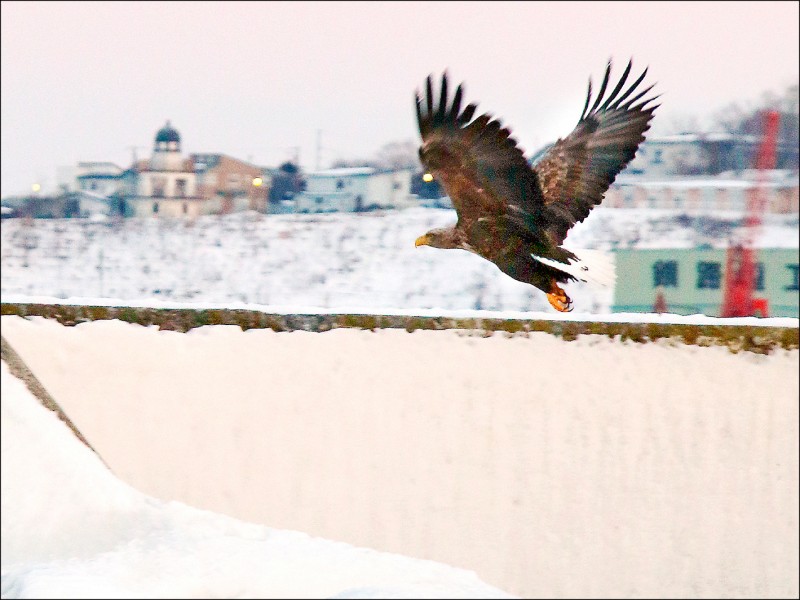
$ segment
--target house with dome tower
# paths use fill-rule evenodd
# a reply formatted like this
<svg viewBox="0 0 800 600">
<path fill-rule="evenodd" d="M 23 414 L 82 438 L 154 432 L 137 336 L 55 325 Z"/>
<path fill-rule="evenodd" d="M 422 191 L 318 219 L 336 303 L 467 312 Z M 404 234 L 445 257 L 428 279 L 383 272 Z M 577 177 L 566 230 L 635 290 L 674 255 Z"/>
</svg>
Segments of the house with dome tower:
<svg viewBox="0 0 800 600">
<path fill-rule="evenodd" d="M 181 136 L 168 120 L 164 126 L 156 132 L 151 159 L 138 161 L 133 167 L 134 177 L 129 179 L 130 185 L 125 198 L 125 213 L 132 216 L 196 216 L 206 213 L 203 196 L 198 193 L 197 174 L 192 160 L 181 153 Z"/>
<path fill-rule="evenodd" d="M 182 154 L 180 133 L 168 121 L 156 134 L 151 158 L 137 161 L 130 170 L 122 201 L 121 212 L 126 216 L 146 217 L 151 216 L 178 217 L 182 216 L 195 217 L 206 214 L 222 214 L 244 210 L 265 211 L 270 183 L 262 168 L 223 154 L 214 153 L 192 154 L 186 157 Z"/>
</svg>

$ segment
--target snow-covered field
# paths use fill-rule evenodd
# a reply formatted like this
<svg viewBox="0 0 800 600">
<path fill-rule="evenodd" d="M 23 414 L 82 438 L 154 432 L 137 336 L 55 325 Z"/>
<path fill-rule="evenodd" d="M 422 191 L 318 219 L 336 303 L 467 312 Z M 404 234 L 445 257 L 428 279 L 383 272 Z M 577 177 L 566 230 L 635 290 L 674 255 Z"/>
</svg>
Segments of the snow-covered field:
<svg viewBox="0 0 800 600">
<path fill-rule="evenodd" d="M 218 217 L 203 217 L 193 221 L 156 219 L 129 219 L 117 222 L 93 222 L 85 220 L 3 220 L 0 238 L 3 297 L 47 296 L 65 299 L 85 297 L 116 299 L 128 304 L 157 299 L 182 302 L 317 307 L 327 309 L 354 307 L 371 311 L 395 309 L 468 309 L 553 312 L 542 292 L 505 276 L 494 265 L 466 252 L 414 247 L 414 239 L 431 228 L 455 223 L 454 211 L 422 208 L 361 214 L 265 215 L 250 212 Z M 569 247 L 608 250 L 615 247 L 687 247 L 699 243 L 726 244 L 731 225 L 741 219 L 741 213 L 693 218 L 677 211 L 653 209 L 608 209 L 600 207 L 573 229 L 566 240 Z M 609 313 L 614 290 L 575 282 L 567 287 L 578 313 Z M 798 247 L 798 215 L 769 216 L 758 243 L 773 247 Z"/>
<path fill-rule="evenodd" d="M 671 343 L 636 344 L 588 334 L 570 342 L 548 334 L 482 336 L 481 332 L 335 329 L 324 333 L 242 330 L 233 326 L 206 326 L 184 334 L 116 321 L 95 321 L 67 327 L 46 319 L 3 316 L 1 331 L 120 479 L 160 501 L 174 500 L 264 526 L 249 526 L 135 494 L 55 435 L 50 424 L 27 416 L 36 407 L 17 407 L 17 392 L 3 379 L 3 595 L 8 597 L 81 596 L 233 597 L 353 594 L 352 586 L 368 586 L 361 597 L 418 597 L 493 594 L 468 575 L 310 539 L 287 530 L 468 569 L 489 584 L 525 597 L 798 597 L 798 349 L 764 355 Z"/>
<path fill-rule="evenodd" d="M 544 333 L 509 338 L 452 331 L 356 330 L 280 333 L 225 326 L 203 327 L 184 334 L 104 320 L 66 328 L 48 320 L 3 316 L 2 332 L 101 455 L 110 471 L 32 398 L 2 364 L 2 597 L 505 597 L 505 591 L 529 597 L 798 597 L 798 350 L 759 355 L 683 345 L 626 343 L 600 336 L 581 336 L 571 343 Z M 568 285 L 577 309 L 568 315 L 555 314 L 541 293 L 502 274 L 494 265 L 465 252 L 413 247 L 418 234 L 456 220 L 452 210 L 414 209 L 382 213 L 282 216 L 245 213 L 187 221 L 133 219 L 117 222 L 4 219 L 0 231 L 2 300 L 162 306 L 253 306 L 278 312 L 336 311 L 500 316 L 575 319 L 592 312 L 600 319 L 724 324 L 731 320 L 675 315 L 608 315 L 613 291 Z M 672 210 L 599 209 L 569 234 L 568 247 L 596 249 L 724 245 L 738 214 L 695 220 Z M 798 215 L 770 216 L 762 231 L 761 246 L 798 247 Z M 736 323 L 797 327 L 797 319 L 750 319 Z"/>
</svg>

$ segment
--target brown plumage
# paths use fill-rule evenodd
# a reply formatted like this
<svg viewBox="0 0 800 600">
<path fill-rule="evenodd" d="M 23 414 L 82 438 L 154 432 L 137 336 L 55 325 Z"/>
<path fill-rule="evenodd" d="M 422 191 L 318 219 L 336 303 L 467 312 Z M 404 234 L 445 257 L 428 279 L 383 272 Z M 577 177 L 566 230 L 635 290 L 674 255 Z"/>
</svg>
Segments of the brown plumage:
<svg viewBox="0 0 800 600">
<path fill-rule="evenodd" d="M 552 261 L 566 266 L 580 259 L 561 246 L 571 227 L 586 218 L 593 207 L 601 202 L 605 193 L 619 172 L 632 160 L 658 105 L 648 106 L 656 97 L 643 98 L 653 86 L 638 91 L 648 69 L 624 90 L 632 65 L 630 61 L 613 90 L 604 98 L 610 79 L 611 65 L 609 61 L 599 92 L 591 107 L 592 85 L 590 79 L 585 106 L 576 127 L 566 138 L 558 140 L 540 161 L 531 167 L 508 129 L 487 113 L 472 119 L 477 105 L 469 104 L 462 111 L 463 86 L 459 84 L 450 102 L 447 75 L 443 73 L 438 101 L 434 101 L 432 79 L 427 78 L 424 102 L 417 91 L 416 108 L 422 143 L 419 150 L 420 160 L 428 172 L 440 182 L 456 209 L 458 220 L 454 227 L 433 230 L 417 239 L 416 244 L 440 248 L 469 250 L 494 263 L 507 275 L 545 291 L 552 306 L 560 311 L 571 310 L 571 300 L 558 284 L 580 279 L 554 265 Z M 546 264 L 534 257 L 549 259 Z"/>
</svg>

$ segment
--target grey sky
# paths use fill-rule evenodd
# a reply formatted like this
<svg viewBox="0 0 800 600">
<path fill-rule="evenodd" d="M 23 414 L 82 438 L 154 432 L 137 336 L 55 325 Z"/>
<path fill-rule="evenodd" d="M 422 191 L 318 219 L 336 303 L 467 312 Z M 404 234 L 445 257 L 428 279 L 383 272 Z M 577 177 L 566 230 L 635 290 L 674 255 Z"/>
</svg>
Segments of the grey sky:
<svg viewBox="0 0 800 600">
<path fill-rule="evenodd" d="M 664 130 L 688 116 L 707 117 L 731 102 L 756 103 L 766 90 L 779 92 L 798 80 L 798 2 L 413 2 L 30 2 L 2 1 L 2 195 L 27 192 L 36 180 L 48 189 L 55 185 L 57 167 L 85 160 L 109 160 L 128 167 L 134 145 L 140 157 L 149 156 L 155 132 L 169 118 L 182 135 L 184 152 L 223 152 L 267 167 L 291 158 L 297 146 L 304 169 L 316 167 L 317 129 L 322 130 L 321 167 L 338 158 L 370 157 L 386 142 L 417 138 L 412 94 L 428 74 L 448 69 L 453 80 L 465 82 L 466 99 L 502 118 L 528 153 L 571 130 L 582 110 L 588 76 L 599 79 L 609 56 L 614 58 L 618 74 L 632 55 L 635 68 L 648 66 L 657 91 L 664 94 L 653 130 Z"/>
</svg>

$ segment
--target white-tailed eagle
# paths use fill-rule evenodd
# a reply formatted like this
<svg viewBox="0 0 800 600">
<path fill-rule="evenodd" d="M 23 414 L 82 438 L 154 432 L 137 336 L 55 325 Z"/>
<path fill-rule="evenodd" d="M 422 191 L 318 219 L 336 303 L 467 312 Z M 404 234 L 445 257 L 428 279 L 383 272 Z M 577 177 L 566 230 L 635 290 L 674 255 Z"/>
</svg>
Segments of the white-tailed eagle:
<svg viewBox="0 0 800 600">
<path fill-rule="evenodd" d="M 585 271 L 588 267 L 574 254 L 561 246 L 571 227 L 586 218 L 594 206 L 598 205 L 617 175 L 634 157 L 658 105 L 650 105 L 657 96 L 642 99 L 654 86 L 639 90 L 647 69 L 629 86 L 625 87 L 632 65 L 630 61 L 618 82 L 606 97 L 611 71 L 610 60 L 601 85 L 593 104 L 591 78 L 584 108 L 576 127 L 566 138 L 558 140 L 534 166 L 530 165 L 508 129 L 487 113 L 472 119 L 477 105 L 469 104 L 462 110 L 463 85 L 458 85 L 450 102 L 447 75 L 443 73 L 438 101 L 434 99 L 431 75 L 427 78 L 424 102 L 416 92 L 416 110 L 422 142 L 418 155 L 426 170 L 440 183 L 451 200 L 458 216 L 456 226 L 431 230 L 416 240 L 416 244 L 448 249 L 465 249 L 491 261 L 512 278 L 532 285 L 545 292 L 551 305 L 559 311 L 571 310 L 572 301 L 558 284 L 583 279 L 560 268 L 576 263 Z"/>
</svg>

